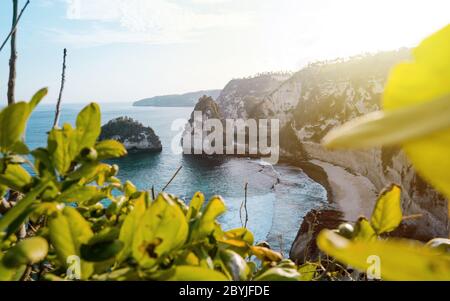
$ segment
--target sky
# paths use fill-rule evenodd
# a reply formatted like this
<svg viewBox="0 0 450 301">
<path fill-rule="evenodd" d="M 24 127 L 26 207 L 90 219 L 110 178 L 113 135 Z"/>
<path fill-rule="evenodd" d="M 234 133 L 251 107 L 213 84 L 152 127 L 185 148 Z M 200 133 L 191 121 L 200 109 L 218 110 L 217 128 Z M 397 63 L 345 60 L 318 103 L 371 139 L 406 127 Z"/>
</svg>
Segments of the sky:
<svg viewBox="0 0 450 301">
<path fill-rule="evenodd" d="M 424 37 L 450 23 L 450 0 L 225 0 L 32 0 L 21 21 L 18 33 L 18 70 L 16 95 L 18 100 L 29 99 L 35 91 L 45 86 L 50 88 L 46 103 L 56 102 L 60 82 L 63 47 L 68 49 L 66 88 L 64 92 L 64 101 L 77 103 L 95 101 L 102 103 L 113 102 L 131 102 L 151 96 L 223 88 L 229 80 L 270 71 L 296 71 L 309 62 L 348 56 L 362 53 L 416 46 Z M 0 0 L 0 41 L 5 38 L 11 27 L 11 0 Z M 9 48 L 5 47 L 0 54 L 0 95 L 5 104 L 8 73 Z M 27 1 L 20 0 L 20 7 Z"/>
</svg>

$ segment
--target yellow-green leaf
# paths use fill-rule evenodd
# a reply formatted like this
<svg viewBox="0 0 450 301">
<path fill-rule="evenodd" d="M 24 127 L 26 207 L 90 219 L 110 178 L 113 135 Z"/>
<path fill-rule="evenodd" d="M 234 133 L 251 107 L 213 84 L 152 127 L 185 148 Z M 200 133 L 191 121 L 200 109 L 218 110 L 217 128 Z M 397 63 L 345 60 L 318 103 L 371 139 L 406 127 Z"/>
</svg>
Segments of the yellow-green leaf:
<svg viewBox="0 0 450 301">
<path fill-rule="evenodd" d="M 191 235 L 193 240 L 200 240 L 206 237 L 211 234 L 215 229 L 216 219 L 227 210 L 226 209 L 224 202 L 221 197 L 215 195 L 209 202 L 206 206 L 199 220 L 197 220 L 195 224 Z"/>
<path fill-rule="evenodd" d="M 196 217 L 200 211 L 202 206 L 203 206 L 205 200 L 204 195 L 200 192 L 196 192 L 198 193 L 195 193 L 189 205 L 189 207 L 187 215 L 187 220 L 190 221 L 191 219 Z"/>
<path fill-rule="evenodd" d="M 98 156 L 98 160 L 102 160 L 121 157 L 126 156 L 127 152 L 123 144 L 115 140 L 103 140 L 105 141 L 98 142 L 95 146 Z"/>
<path fill-rule="evenodd" d="M 230 250 L 221 250 L 219 254 L 220 259 L 223 263 L 225 269 L 229 274 L 234 281 L 243 281 L 247 280 L 250 274 L 250 270 L 245 260 L 237 253 Z"/>
<path fill-rule="evenodd" d="M 88 223 L 75 208 L 69 207 L 65 207 L 62 212 L 52 216 L 49 220 L 50 238 L 53 246 L 54 246 L 62 266 L 67 266 L 67 259 L 72 256 L 76 256 L 80 257 L 80 248 L 82 244 L 86 244 L 93 235 L 93 233 Z M 93 271 L 93 264 L 81 261 L 81 279 L 88 279 L 91 275 Z"/>
<path fill-rule="evenodd" d="M 124 246 L 120 253 L 117 256 L 117 261 L 121 262 L 128 258 L 131 253 L 133 240 L 137 229 L 145 212 L 146 207 L 145 197 L 143 193 L 140 198 L 135 201 L 133 210 L 129 213 L 125 219 L 120 231 L 119 238 L 124 244 Z"/>
<path fill-rule="evenodd" d="M 16 164 L 8 164 L 5 169 L 0 175 L 0 184 L 7 186 L 13 190 L 23 192 L 23 188 L 27 185 L 31 183 L 32 178 L 30 174 L 20 165 Z"/>
<path fill-rule="evenodd" d="M 33 237 L 19 242 L 6 253 L 2 259 L 3 265 L 9 268 L 16 268 L 24 265 L 37 263 L 43 260 L 47 256 L 48 250 L 48 244 L 46 240 L 40 237 Z"/>
<path fill-rule="evenodd" d="M 101 130 L 101 115 L 99 106 L 95 102 L 88 105 L 78 114 L 76 122 L 76 129 L 79 134 L 78 141 L 80 150 L 86 147 L 93 147 L 95 144 L 100 134 Z"/>
<path fill-rule="evenodd" d="M 376 255 L 379 260 L 381 277 L 385 280 L 402 281 L 429 281 L 450 280 L 450 256 L 446 256 L 417 242 L 404 240 L 377 240 L 370 242 L 357 241 L 353 242 L 344 238 L 339 235 L 328 230 L 324 230 L 319 235 L 317 239 L 317 243 L 320 249 L 329 255 L 341 262 L 351 266 L 365 273 L 373 264 L 372 260 Z"/>
<path fill-rule="evenodd" d="M 377 234 L 370 223 L 366 218 L 360 218 L 357 222 L 355 226 L 354 233 L 352 239 L 352 240 L 357 241 L 372 241 L 376 239 L 377 239 Z"/>
<path fill-rule="evenodd" d="M 188 233 L 188 225 L 185 216 L 179 206 L 175 203 L 163 192 L 157 198 L 145 212 L 134 235 L 132 251 L 133 256 L 139 263 L 143 267 L 150 268 L 156 263 L 159 257 L 182 246 L 186 240 Z"/>
<path fill-rule="evenodd" d="M 260 275 L 253 280 L 258 281 L 299 281 L 300 279 L 300 275 L 298 271 L 294 269 L 289 269 L 277 267 L 275 267 L 266 271 L 261 275 Z"/>
<path fill-rule="evenodd" d="M 174 273 L 167 281 L 228 281 L 227 277 L 221 273 L 217 271 L 201 267 L 185 266 L 176 266 Z"/>
<path fill-rule="evenodd" d="M 371 225 L 378 235 L 384 233 L 391 232 L 397 228 L 400 224 L 402 220 L 401 197 L 401 188 L 394 184 L 391 188 L 383 192 L 378 199 L 375 206 L 371 219 Z"/>
<path fill-rule="evenodd" d="M 16 142 L 20 141 L 23 135 L 29 115 L 30 111 L 28 103 L 24 102 L 20 102 L 8 106 L 0 112 L 0 150 L 4 152 L 8 151 Z"/>
</svg>

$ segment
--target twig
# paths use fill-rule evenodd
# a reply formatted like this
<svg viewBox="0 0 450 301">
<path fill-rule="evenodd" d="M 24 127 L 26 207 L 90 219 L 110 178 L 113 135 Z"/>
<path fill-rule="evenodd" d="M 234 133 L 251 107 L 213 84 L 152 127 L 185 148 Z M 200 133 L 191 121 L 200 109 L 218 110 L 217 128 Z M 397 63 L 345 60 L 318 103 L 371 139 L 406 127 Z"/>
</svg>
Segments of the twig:
<svg viewBox="0 0 450 301">
<path fill-rule="evenodd" d="M 152 199 L 155 200 L 156 199 L 155 195 L 155 191 L 154 186 L 153 184 L 151 190 L 152 195 Z"/>
<path fill-rule="evenodd" d="M 15 104 L 15 89 L 16 69 L 17 53 L 16 44 L 17 22 L 18 0 L 13 0 L 13 16 L 12 20 L 11 39 L 11 50 L 9 62 L 9 70 L 8 87 L 7 91 L 8 105 Z"/>
<path fill-rule="evenodd" d="M 181 171 L 182 167 L 181 165 L 169 181 L 162 190 L 162 191 L 166 191 L 165 190 L 171 183 L 175 178 L 180 171 Z"/>
<path fill-rule="evenodd" d="M 245 195 L 244 196 L 244 202 L 241 203 L 240 211 L 240 215 L 241 225 L 245 228 L 247 228 L 248 219 L 247 202 L 247 196 L 248 186 L 248 182 L 246 182 L 244 188 Z M 243 221 L 242 216 L 242 209 L 244 209 L 245 213 L 245 222 Z"/>
<path fill-rule="evenodd" d="M 18 24 L 22 16 L 22 15 L 29 4 L 30 2 L 30 0 L 28 0 L 25 4 L 18 16 L 16 20 L 13 24 L 13 27 L 0 47 L 0 52 L 1 52 L 9 39 L 12 35 L 16 32 Z"/>
<path fill-rule="evenodd" d="M 53 127 L 54 128 L 58 126 L 60 113 L 60 108 L 65 82 L 66 61 L 67 53 L 67 49 L 65 48 L 63 52 L 63 61 L 61 79 L 61 84 L 58 98 L 56 107 L 55 116 Z"/>
</svg>

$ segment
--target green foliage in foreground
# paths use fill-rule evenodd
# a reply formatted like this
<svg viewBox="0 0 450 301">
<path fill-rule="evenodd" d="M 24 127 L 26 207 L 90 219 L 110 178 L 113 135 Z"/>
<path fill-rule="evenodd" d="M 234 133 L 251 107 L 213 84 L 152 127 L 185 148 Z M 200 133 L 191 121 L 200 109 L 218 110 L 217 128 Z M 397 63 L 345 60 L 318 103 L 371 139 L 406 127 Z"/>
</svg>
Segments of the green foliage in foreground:
<svg viewBox="0 0 450 301">
<path fill-rule="evenodd" d="M 127 150 L 117 141 L 97 141 L 100 131 L 100 110 L 96 104 L 90 104 L 81 111 L 76 121 L 76 127 L 66 124 L 49 132 L 47 147 L 30 151 L 22 141 L 22 137 L 28 117 L 33 109 L 46 94 L 45 89 L 38 92 L 29 103 L 22 102 L 9 106 L 0 113 L 0 145 L 3 156 L 0 160 L 0 183 L 1 197 L 8 197 L 11 191 L 20 192 L 23 197 L 0 218 L 0 280 L 20 280 L 31 268 L 32 278 L 54 280 L 72 279 L 93 280 L 304 280 L 313 272 L 307 265 L 299 268 L 289 260 L 283 260 L 280 254 L 266 247 L 254 245 L 254 235 L 246 229 L 223 230 L 216 219 L 227 210 L 220 196 L 214 197 L 206 204 L 202 193 L 195 194 L 188 206 L 182 201 L 174 196 L 162 193 L 153 200 L 148 191 L 140 191 L 130 182 L 123 183 L 117 178 L 118 166 L 105 164 L 101 160 L 124 156 Z M 16 233 L 24 224 L 28 225 L 28 237 L 18 240 Z M 32 171 L 31 175 L 22 164 L 29 164 Z M 28 160 L 29 155 L 33 156 L 33 161 Z M 107 198 L 109 206 L 103 205 Z"/>
<path fill-rule="evenodd" d="M 394 68 L 388 80 L 383 99 L 384 110 L 366 115 L 331 131 L 324 139 L 324 145 L 333 148 L 365 148 L 393 144 L 401 146 L 419 173 L 431 184 L 448 198 L 450 197 L 450 24 L 422 42 L 413 52 L 414 60 L 400 64 Z M 388 280 L 450 280 L 450 240 L 443 238 L 434 239 L 426 245 L 411 240 L 385 240 L 374 235 L 392 231 L 398 224 L 399 197 L 394 190 L 382 196 L 370 222 L 364 219 L 359 221 L 355 228 L 360 229 L 359 233 L 345 238 L 331 231 L 323 231 L 318 238 L 318 245 L 323 251 L 344 263 L 366 272 L 370 265 L 369 256 L 377 256 L 380 262 L 380 273 L 382 278 Z"/>
</svg>

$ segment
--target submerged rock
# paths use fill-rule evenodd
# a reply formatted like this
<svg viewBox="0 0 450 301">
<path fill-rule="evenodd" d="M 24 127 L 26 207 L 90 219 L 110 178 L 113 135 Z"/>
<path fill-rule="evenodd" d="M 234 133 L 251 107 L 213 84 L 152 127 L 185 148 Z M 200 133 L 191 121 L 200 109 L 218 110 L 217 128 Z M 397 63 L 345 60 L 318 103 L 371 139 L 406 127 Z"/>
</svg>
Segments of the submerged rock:
<svg viewBox="0 0 450 301">
<path fill-rule="evenodd" d="M 136 121 L 129 117 L 118 117 L 118 118 L 111 120 L 102 127 L 102 131 L 100 136 L 100 140 L 113 139 L 122 143 L 128 151 L 141 151 L 158 152 L 162 151 L 162 145 L 160 140 L 151 127 L 146 127 L 138 121 Z"/>
</svg>

